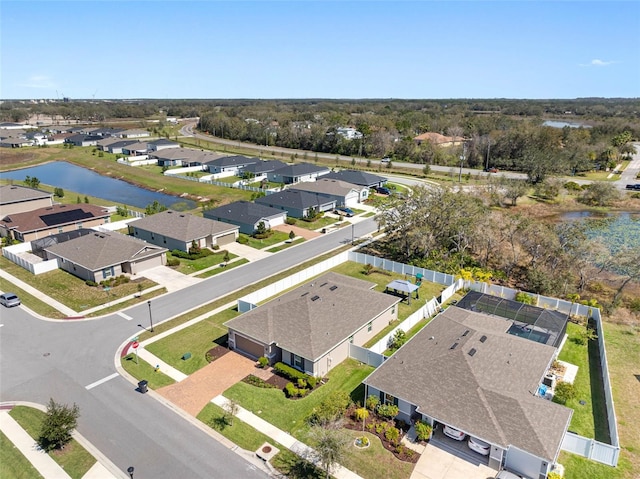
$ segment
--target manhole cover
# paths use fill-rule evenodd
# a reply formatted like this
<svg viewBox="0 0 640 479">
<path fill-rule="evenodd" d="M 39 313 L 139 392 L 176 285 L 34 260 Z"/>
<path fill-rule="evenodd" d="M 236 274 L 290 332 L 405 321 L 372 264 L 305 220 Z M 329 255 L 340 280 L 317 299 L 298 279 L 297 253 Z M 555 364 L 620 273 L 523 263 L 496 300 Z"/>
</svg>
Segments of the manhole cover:
<svg viewBox="0 0 640 479">
<path fill-rule="evenodd" d="M 50 353 L 48 352 L 46 353 L 44 353 L 43 356 L 46 357 L 50 356 Z"/>
</svg>

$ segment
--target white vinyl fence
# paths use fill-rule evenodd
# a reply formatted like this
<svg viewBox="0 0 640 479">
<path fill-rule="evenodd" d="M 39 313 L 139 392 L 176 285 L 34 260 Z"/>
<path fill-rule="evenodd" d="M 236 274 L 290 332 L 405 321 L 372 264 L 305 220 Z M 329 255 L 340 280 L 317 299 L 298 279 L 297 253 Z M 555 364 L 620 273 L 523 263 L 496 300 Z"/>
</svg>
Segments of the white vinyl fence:
<svg viewBox="0 0 640 479">
<path fill-rule="evenodd" d="M 349 357 L 350 357 L 365 364 L 367 364 L 376 368 L 380 366 L 387 358 L 387 357 L 381 354 L 374 352 L 369 349 L 350 343 L 349 346 Z"/>
<path fill-rule="evenodd" d="M 4 257 L 35 275 L 44 273 L 58 269 L 58 263 L 57 259 L 53 260 L 45 260 L 31 253 L 31 243 L 27 242 L 9 246 L 2 248 L 2 253 Z"/>
</svg>

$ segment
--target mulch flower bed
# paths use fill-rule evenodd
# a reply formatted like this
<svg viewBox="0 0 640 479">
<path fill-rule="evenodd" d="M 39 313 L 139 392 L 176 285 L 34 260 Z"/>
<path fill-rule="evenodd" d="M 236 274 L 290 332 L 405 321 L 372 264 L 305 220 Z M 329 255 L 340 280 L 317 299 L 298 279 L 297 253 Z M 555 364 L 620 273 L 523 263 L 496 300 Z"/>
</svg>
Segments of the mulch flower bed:
<svg viewBox="0 0 640 479">
<path fill-rule="evenodd" d="M 224 346 L 219 345 L 207 351 L 207 352 L 205 356 L 208 362 L 210 363 L 219 358 L 230 352 L 230 351 L 231 350 Z"/>
<path fill-rule="evenodd" d="M 412 463 L 416 463 L 420 457 L 420 454 L 399 443 L 410 427 L 406 422 L 391 420 L 378 416 L 375 412 L 369 411 L 370 415 L 365 422 L 365 431 L 378 437 L 384 448 L 391 452 L 397 458 L 402 461 Z M 362 432 L 363 427 L 362 422 L 354 419 L 354 414 L 356 407 L 350 407 L 345 415 L 345 419 L 344 428 Z M 400 431 L 400 435 L 396 442 L 390 442 L 385 436 L 384 432 L 377 432 L 376 427 L 381 424 L 385 424 L 390 427 L 397 427 Z"/>
</svg>

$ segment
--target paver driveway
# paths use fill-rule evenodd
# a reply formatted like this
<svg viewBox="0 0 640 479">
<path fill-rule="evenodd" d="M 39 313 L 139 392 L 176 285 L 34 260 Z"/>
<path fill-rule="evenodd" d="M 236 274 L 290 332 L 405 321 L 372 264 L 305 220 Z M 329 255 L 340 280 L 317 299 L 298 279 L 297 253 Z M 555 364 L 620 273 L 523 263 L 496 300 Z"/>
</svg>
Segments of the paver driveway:
<svg viewBox="0 0 640 479">
<path fill-rule="evenodd" d="M 254 361 L 235 352 L 230 351 L 201 369 L 192 374 L 185 380 L 157 390 L 162 396 L 194 417 L 206 406 L 209 401 L 248 375 L 254 373 L 257 369 Z"/>
</svg>

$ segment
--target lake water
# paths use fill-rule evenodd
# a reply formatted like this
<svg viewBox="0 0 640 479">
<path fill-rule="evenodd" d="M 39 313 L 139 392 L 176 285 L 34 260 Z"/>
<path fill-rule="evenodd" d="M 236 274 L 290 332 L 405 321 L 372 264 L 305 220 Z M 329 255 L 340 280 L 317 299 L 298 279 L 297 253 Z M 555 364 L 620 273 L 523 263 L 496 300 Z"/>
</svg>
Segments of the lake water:
<svg viewBox="0 0 640 479">
<path fill-rule="evenodd" d="M 591 126 L 585 124 L 573 122 L 569 122 L 552 120 L 548 120 L 543 122 L 543 126 L 547 126 L 557 128 L 563 128 L 567 126 L 571 128 L 581 128 L 579 127 L 587 128 L 591 128 Z"/>
<path fill-rule="evenodd" d="M 144 189 L 120 180 L 101 175 L 88 169 L 64 162 L 53 162 L 33 167 L 0 173 L 0 179 L 11 179 L 21 183 L 25 180 L 26 176 L 35 177 L 42 183 L 65 190 L 65 194 L 74 194 L 70 192 L 102 198 L 115 204 L 143 208 L 155 201 L 171 209 L 182 211 L 193 209 L 197 206 L 194 201 Z"/>
<path fill-rule="evenodd" d="M 587 227 L 586 233 L 589 238 L 600 238 L 609 248 L 614 253 L 625 247 L 640 247 L 640 213 L 631 213 L 627 212 L 615 213 L 597 214 L 586 211 L 579 211 L 575 212 L 569 212 L 560 216 L 560 221 L 580 221 L 585 223 Z"/>
</svg>

